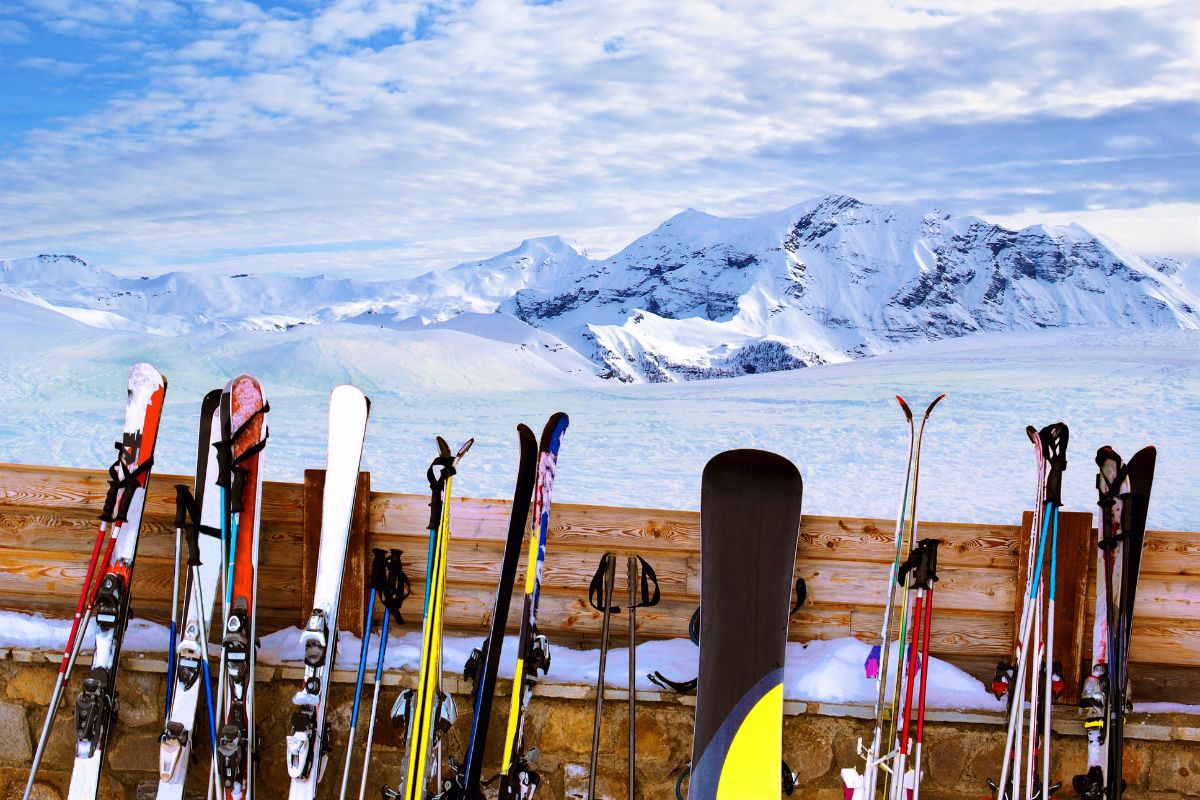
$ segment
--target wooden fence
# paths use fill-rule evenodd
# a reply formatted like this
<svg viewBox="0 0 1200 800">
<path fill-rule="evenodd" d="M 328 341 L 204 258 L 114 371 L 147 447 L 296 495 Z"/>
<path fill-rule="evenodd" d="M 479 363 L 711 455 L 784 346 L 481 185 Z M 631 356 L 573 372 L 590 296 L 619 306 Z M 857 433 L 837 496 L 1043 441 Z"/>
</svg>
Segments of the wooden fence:
<svg viewBox="0 0 1200 800">
<path fill-rule="evenodd" d="M 697 512 L 558 504 L 553 507 L 538 627 L 556 640 L 584 644 L 598 637 L 600 616 L 586 601 L 588 583 L 603 552 L 642 555 L 656 568 L 662 591 L 661 605 L 638 611 L 639 631 L 644 638 L 681 637 L 699 598 L 699 516 Z M 0 464 L 0 608 L 69 615 L 76 601 L 106 484 L 103 471 Z M 921 521 L 920 536 L 942 539 L 931 651 L 988 680 L 998 658 L 1010 654 L 1020 602 L 1018 586 L 1024 536 L 1021 525 L 982 525 Z M 791 638 L 805 640 L 854 636 L 870 642 L 878 638 L 884 603 L 885 579 L 892 555 L 893 520 L 804 516 L 796 572 L 807 580 L 810 600 L 791 620 Z M 1139 588 L 1131 659 L 1139 665 L 1136 697 L 1192 701 L 1200 684 L 1194 668 L 1200 661 L 1200 532 L 1148 532 Z M 309 470 L 303 484 L 266 482 L 263 493 L 259 590 L 259 630 L 302 624 L 309 607 L 319 529 L 322 471 Z M 454 499 L 445 621 L 448 628 L 482 635 L 489 623 L 510 503 L 500 500 Z M 369 474 L 362 474 L 345 586 L 362 587 L 371 547 L 401 548 L 417 599 L 424 589 L 428 496 L 370 492 Z M 1091 514 L 1063 512 L 1058 628 L 1070 699 L 1076 693 L 1082 666 L 1090 662 L 1091 611 L 1094 607 L 1094 549 Z M 192 483 L 188 477 L 155 474 L 151 481 L 134 584 L 135 614 L 152 619 L 168 618 L 174 546 L 174 483 Z M 363 594 L 344 594 L 342 622 L 344 629 L 362 631 Z M 418 601 L 410 603 L 409 626 L 419 625 Z M 515 626 L 520 603 L 513 603 L 510 624 Z"/>
</svg>

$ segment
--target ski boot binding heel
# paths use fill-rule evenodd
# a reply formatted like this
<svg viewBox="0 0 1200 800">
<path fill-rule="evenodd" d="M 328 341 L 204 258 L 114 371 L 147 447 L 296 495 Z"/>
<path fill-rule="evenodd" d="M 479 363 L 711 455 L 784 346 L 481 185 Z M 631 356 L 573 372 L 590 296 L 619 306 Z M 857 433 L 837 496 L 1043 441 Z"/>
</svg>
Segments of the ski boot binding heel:
<svg viewBox="0 0 1200 800">
<path fill-rule="evenodd" d="M 173 721 L 168 723 L 164 731 L 160 736 L 159 771 L 160 781 L 169 782 L 175 775 L 189 740 L 189 733 L 181 722 Z"/>
<path fill-rule="evenodd" d="M 532 764 L 537 761 L 538 751 L 535 747 L 525 756 L 515 759 L 508 773 L 501 778 L 498 800 L 532 800 L 541 780 L 541 775 L 532 769 Z"/>
<path fill-rule="evenodd" d="M 528 674 L 535 677 L 539 671 L 543 675 L 548 674 L 551 661 L 550 647 L 546 637 L 540 634 L 536 634 L 530 639 L 526 659 L 528 666 Z"/>
<path fill-rule="evenodd" d="M 97 750 L 103 747 L 116 714 L 116 697 L 112 690 L 108 671 L 102 667 L 92 669 L 84 679 L 82 690 L 77 700 L 75 712 L 76 750 L 76 758 L 91 758 Z"/>
<path fill-rule="evenodd" d="M 290 777 L 304 779 L 310 773 L 316 728 L 314 708 L 306 707 L 294 712 L 291 721 L 292 733 L 286 737 L 286 750 L 287 770 Z"/>
</svg>

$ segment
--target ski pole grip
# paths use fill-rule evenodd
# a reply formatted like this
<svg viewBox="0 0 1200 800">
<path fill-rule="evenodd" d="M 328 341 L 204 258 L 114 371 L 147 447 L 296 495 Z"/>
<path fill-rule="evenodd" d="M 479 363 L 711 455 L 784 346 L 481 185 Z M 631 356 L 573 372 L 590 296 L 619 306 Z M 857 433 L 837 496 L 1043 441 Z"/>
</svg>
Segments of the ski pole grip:
<svg viewBox="0 0 1200 800">
<path fill-rule="evenodd" d="M 387 553 L 384 549 L 378 548 L 372 548 L 372 555 L 373 558 L 371 567 L 369 588 L 374 589 L 378 594 L 382 595 L 386 594 L 387 586 Z"/>
<path fill-rule="evenodd" d="M 188 514 L 188 503 L 191 497 L 189 488 L 183 484 L 176 484 L 176 505 L 174 523 L 175 529 L 180 529 L 184 527 L 186 523 Z"/>
</svg>

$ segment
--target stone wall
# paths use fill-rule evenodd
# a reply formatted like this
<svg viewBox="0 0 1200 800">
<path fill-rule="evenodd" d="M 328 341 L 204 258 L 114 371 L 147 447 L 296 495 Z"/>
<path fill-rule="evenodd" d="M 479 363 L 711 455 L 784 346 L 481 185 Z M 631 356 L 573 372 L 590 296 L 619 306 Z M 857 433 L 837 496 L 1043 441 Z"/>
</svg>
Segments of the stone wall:
<svg viewBox="0 0 1200 800">
<path fill-rule="evenodd" d="M 100 796 L 113 800 L 155 797 L 157 746 L 164 694 L 163 661 L 127 654 L 118 684 L 121 695 L 120 723 L 112 741 Z M 591 688 L 546 682 L 539 689 L 529 709 L 528 741 L 540 749 L 538 767 L 545 777 L 538 798 L 585 798 L 594 704 Z M 838 770 L 857 763 L 855 743 L 869 732 L 869 708 L 788 703 L 785 712 L 785 759 L 800 776 L 796 796 L 811 800 L 842 800 Z M 1200 717 L 1132 714 L 1127 723 L 1126 775 L 1130 784 L 1125 800 L 1175 800 L 1200 796 Z M 997 714 L 932 712 L 927 716 L 925 800 L 976 799 L 986 795 L 986 778 L 996 776 L 1004 739 Z M 20 798 L 58 666 L 41 654 L 13 652 L 0 663 L 0 800 Z M 692 699 L 640 692 L 637 736 L 639 798 L 673 798 L 675 779 L 690 753 Z M 287 796 L 283 740 L 300 671 L 293 667 L 261 667 L 258 675 L 257 700 L 262 742 L 258 794 L 263 799 Z M 626 798 L 626 695 L 610 690 L 604 713 L 597 796 L 608 798 Z M 65 799 L 73 751 L 72 712 L 80 668 L 60 711 L 34 796 L 40 800 Z M 342 671 L 336 674 L 331 716 L 334 749 L 318 797 L 336 798 L 343 766 L 354 674 Z M 1062 708 L 1056 726 L 1053 775 L 1066 779 L 1083 769 L 1086 749 L 1077 712 Z M 380 784 L 397 779 L 401 754 L 387 720 L 380 720 L 367 797 L 377 798 Z M 448 740 L 450 753 L 460 754 L 470 725 L 468 700 L 459 694 L 460 717 Z M 401 684 L 412 684 L 412 674 L 390 674 L 385 680 L 380 717 L 384 717 Z M 202 798 L 208 747 L 190 771 L 189 797 Z M 501 738 L 508 711 L 507 695 L 495 704 L 494 740 Z M 492 769 L 501 757 L 495 740 L 487 757 Z M 356 752 L 361 753 L 366 726 L 359 729 Z M 448 688 L 459 693 L 466 687 L 450 680 Z M 357 762 L 350 786 L 357 787 L 359 775 Z M 1058 796 L 1074 797 L 1068 785 Z"/>
</svg>

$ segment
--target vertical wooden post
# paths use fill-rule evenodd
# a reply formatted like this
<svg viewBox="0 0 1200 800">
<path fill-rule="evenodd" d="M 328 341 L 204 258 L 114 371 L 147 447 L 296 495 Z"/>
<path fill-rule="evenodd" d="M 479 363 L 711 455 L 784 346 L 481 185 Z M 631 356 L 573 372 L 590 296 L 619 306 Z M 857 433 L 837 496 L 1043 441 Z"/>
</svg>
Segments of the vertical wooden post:
<svg viewBox="0 0 1200 800">
<path fill-rule="evenodd" d="M 1085 666 L 1083 662 L 1084 625 L 1086 614 L 1087 581 L 1090 563 L 1095 558 L 1095 539 L 1092 528 L 1093 516 L 1087 512 L 1059 511 L 1057 581 L 1054 652 L 1063 669 L 1064 689 L 1058 700 L 1059 705 L 1077 705 Z M 1027 568 L 1033 513 L 1027 510 L 1023 515 L 1017 569 L 1018 604 L 1014 611 L 1014 630 L 1018 633 L 1021 611 L 1028 592 Z M 1048 556 L 1043 569 L 1049 569 Z"/>
<path fill-rule="evenodd" d="M 370 498 L 370 472 L 359 472 L 346 557 L 339 611 L 339 628 L 362 638 L 366 600 L 367 540 Z M 304 475 L 303 538 L 301 626 L 306 623 L 312 606 L 320 545 L 322 509 L 325 469 L 306 469 Z"/>
</svg>

